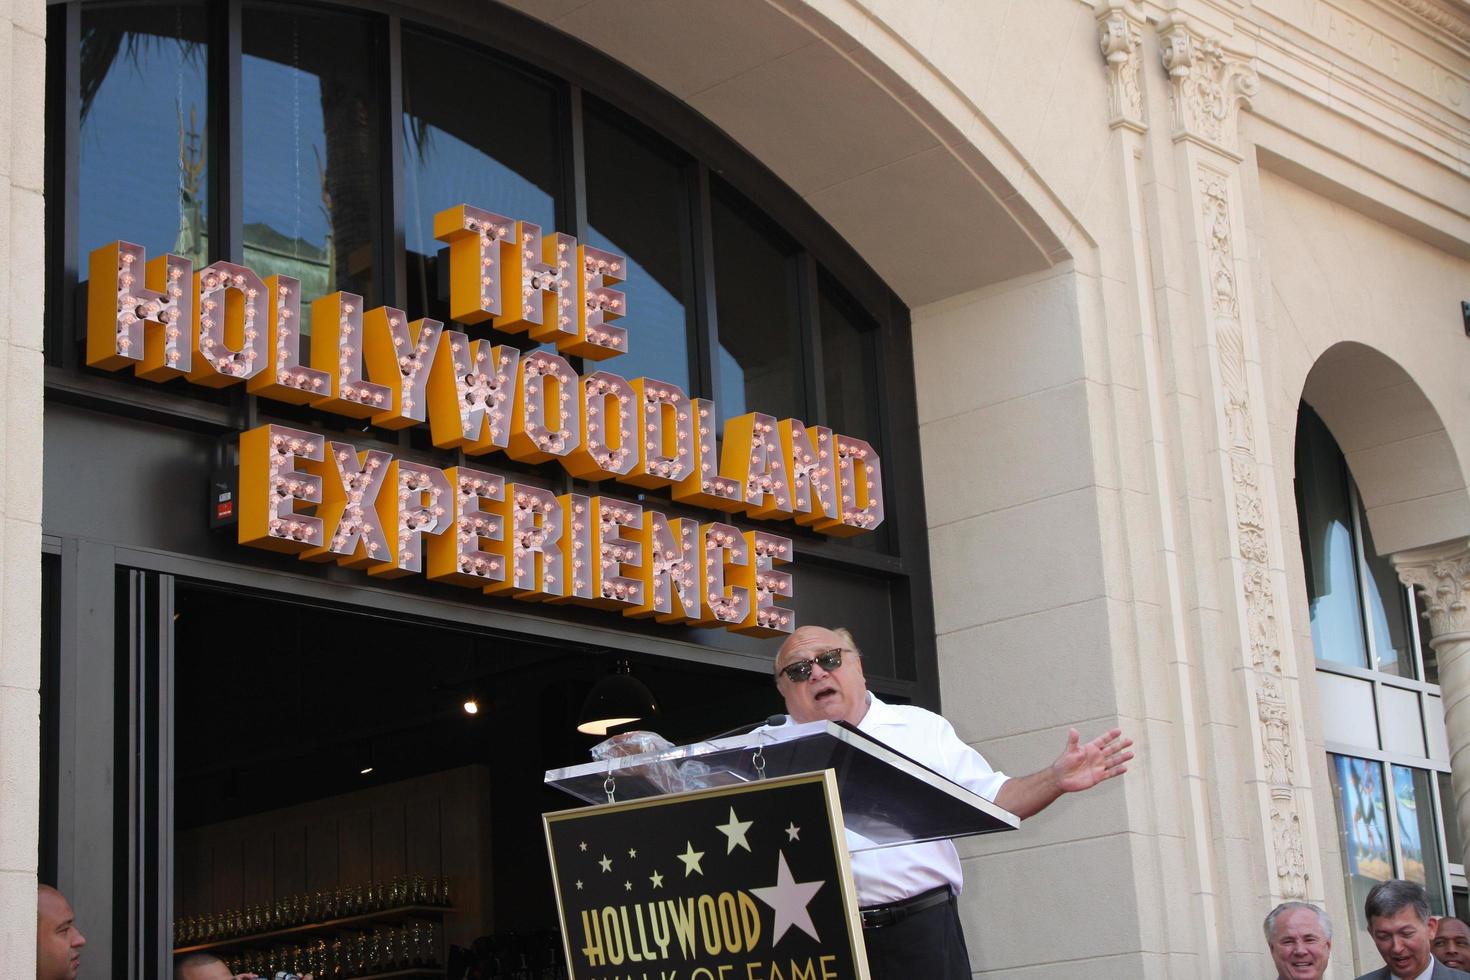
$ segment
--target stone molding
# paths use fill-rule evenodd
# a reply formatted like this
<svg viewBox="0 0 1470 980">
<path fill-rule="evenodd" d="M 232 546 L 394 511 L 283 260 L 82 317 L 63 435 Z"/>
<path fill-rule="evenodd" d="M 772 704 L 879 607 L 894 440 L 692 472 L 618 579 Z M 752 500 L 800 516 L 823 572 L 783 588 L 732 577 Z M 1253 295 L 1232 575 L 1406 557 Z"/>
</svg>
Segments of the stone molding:
<svg viewBox="0 0 1470 980">
<path fill-rule="evenodd" d="M 1400 581 L 1415 588 L 1424 600 L 1432 637 L 1437 640 L 1456 634 L 1470 634 L 1470 539 L 1396 553 L 1391 557 Z"/>
<path fill-rule="evenodd" d="M 1142 14 L 1126 0 L 1104 0 L 1098 7 L 1097 19 L 1100 49 L 1104 60 L 1109 83 L 1110 127 L 1125 127 L 1141 133 L 1148 129 L 1142 87 Z"/>
<path fill-rule="evenodd" d="M 1391 0 L 1392 3 L 1445 32 L 1462 43 L 1470 44 L 1470 9 L 1461 4 L 1439 0 Z"/>
<path fill-rule="evenodd" d="M 1259 90 L 1258 76 L 1249 59 L 1238 53 L 1227 50 L 1220 40 L 1205 35 L 1194 29 L 1188 20 L 1177 15 L 1168 15 L 1160 22 L 1161 58 L 1170 79 L 1174 141 L 1195 140 L 1239 162 L 1237 113 L 1242 105 L 1249 107 L 1251 97 Z"/>
<path fill-rule="evenodd" d="M 1229 176 L 1209 166 L 1198 166 L 1196 184 L 1206 257 L 1207 313 L 1213 326 L 1220 412 L 1224 422 L 1222 448 L 1229 461 L 1229 493 L 1234 515 L 1232 542 L 1240 574 L 1239 587 L 1250 667 L 1247 686 L 1255 701 L 1256 743 L 1260 748 L 1261 772 L 1269 800 L 1264 804 L 1276 881 L 1274 892 L 1286 900 L 1307 898 L 1309 874 L 1297 788 L 1296 726 L 1298 716 L 1286 688 L 1277 593 L 1271 570 L 1271 538 L 1261 481 L 1246 357 L 1245 322 L 1241 310 Z"/>
</svg>

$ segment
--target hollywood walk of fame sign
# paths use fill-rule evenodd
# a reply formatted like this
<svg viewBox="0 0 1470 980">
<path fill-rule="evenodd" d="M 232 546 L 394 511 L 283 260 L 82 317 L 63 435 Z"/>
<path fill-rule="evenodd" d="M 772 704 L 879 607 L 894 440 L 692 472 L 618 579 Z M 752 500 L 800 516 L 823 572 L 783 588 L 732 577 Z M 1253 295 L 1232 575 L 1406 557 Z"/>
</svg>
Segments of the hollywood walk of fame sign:
<svg viewBox="0 0 1470 980">
<path fill-rule="evenodd" d="M 574 980 L 866 980 L 868 973 L 835 779 L 831 770 L 546 814 L 544 818 L 570 978 Z"/>
</svg>

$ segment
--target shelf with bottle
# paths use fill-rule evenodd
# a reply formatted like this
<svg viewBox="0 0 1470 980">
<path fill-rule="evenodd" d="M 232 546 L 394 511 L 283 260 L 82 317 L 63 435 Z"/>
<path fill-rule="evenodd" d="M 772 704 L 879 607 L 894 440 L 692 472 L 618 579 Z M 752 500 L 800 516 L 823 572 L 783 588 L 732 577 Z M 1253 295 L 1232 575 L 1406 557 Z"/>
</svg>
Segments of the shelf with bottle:
<svg viewBox="0 0 1470 980">
<path fill-rule="evenodd" d="M 402 906 L 377 911 L 257 933 L 247 933 L 209 942 L 174 947 L 173 951 L 175 955 L 242 947 L 266 943 L 276 940 L 305 937 L 355 929 L 364 930 L 374 926 L 397 925 L 415 918 L 439 917 L 454 910 L 450 907 L 438 906 Z"/>
<path fill-rule="evenodd" d="M 441 915 L 450 909 L 450 888 L 448 875 L 428 876 L 418 874 L 397 876 L 386 882 L 375 881 L 306 893 L 296 893 L 269 902 L 244 906 L 217 913 L 184 916 L 174 919 L 175 954 L 246 944 L 309 932 L 329 931 L 343 926 L 398 922 L 410 917 Z"/>
<path fill-rule="evenodd" d="M 250 974 L 269 978 L 284 973 L 300 975 L 310 974 L 317 980 L 343 980 L 347 978 L 428 977 L 443 975 L 442 934 L 435 923 L 421 919 L 394 927 L 355 930 L 346 926 L 328 936 L 307 937 L 304 944 L 239 945 L 220 947 L 214 951 L 225 963 L 232 975 Z"/>
</svg>

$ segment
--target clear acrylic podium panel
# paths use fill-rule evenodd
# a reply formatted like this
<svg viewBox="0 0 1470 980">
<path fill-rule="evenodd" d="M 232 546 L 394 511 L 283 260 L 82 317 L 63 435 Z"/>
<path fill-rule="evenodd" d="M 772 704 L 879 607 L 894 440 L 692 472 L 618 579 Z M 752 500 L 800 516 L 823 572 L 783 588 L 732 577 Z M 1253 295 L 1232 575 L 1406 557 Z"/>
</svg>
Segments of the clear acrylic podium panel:
<svg viewBox="0 0 1470 980">
<path fill-rule="evenodd" d="M 857 850 L 1015 829 L 1020 821 L 1014 815 L 848 726 L 824 721 L 780 727 L 653 752 L 547 771 L 544 782 L 590 804 L 625 800 L 748 782 L 761 778 L 832 769 L 836 775 L 850 849 Z"/>
</svg>

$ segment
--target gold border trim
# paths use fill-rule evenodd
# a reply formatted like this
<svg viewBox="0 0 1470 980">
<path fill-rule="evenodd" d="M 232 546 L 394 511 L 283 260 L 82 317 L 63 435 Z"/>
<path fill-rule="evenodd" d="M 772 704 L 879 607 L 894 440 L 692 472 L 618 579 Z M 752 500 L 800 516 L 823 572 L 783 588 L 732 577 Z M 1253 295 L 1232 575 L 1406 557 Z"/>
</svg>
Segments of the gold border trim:
<svg viewBox="0 0 1470 980">
<path fill-rule="evenodd" d="M 563 948 L 570 980 L 577 980 L 579 974 L 573 957 L 552 839 L 552 825 L 595 816 L 662 806 L 670 803 L 748 794 L 777 788 L 818 783 L 822 785 L 830 834 L 838 871 L 838 885 L 846 912 L 847 934 L 856 980 L 870 980 L 870 976 L 857 901 L 839 794 L 834 770 L 828 769 L 822 771 L 782 776 L 729 786 L 675 793 L 624 802 L 616 802 L 543 813 L 543 825 L 562 935 Z"/>
</svg>

